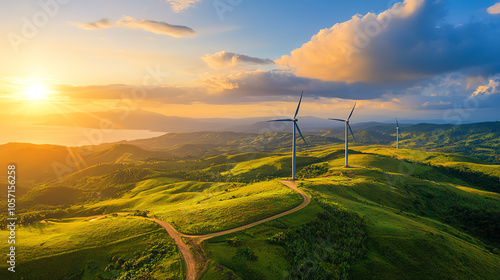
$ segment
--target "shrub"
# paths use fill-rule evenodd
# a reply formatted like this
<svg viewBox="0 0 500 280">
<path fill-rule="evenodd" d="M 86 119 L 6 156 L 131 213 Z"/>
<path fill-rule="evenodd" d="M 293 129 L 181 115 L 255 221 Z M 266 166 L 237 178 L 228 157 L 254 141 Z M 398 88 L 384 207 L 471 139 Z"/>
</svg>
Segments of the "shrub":
<svg viewBox="0 0 500 280">
<path fill-rule="evenodd" d="M 266 241 L 271 244 L 280 245 L 284 245 L 286 240 L 286 234 L 285 234 L 282 232 L 280 232 L 267 239 Z"/>
<path fill-rule="evenodd" d="M 148 214 L 146 214 L 150 211 L 144 211 L 136 210 L 134 214 L 132 215 L 135 216 L 148 217 Z"/>
<path fill-rule="evenodd" d="M 238 250 L 237 254 L 236 254 L 235 258 L 243 258 L 249 261 L 256 261 L 258 258 L 255 254 L 249 247 Z"/>
<path fill-rule="evenodd" d="M 300 179 L 313 178 L 325 174 L 329 171 L 329 168 L 327 163 L 322 163 L 324 164 L 315 164 L 309 165 L 305 167 L 298 172 L 297 177 Z"/>
<path fill-rule="evenodd" d="M 232 237 L 234 238 L 229 239 L 226 241 L 229 246 L 238 247 L 240 244 L 241 246 L 242 241 L 236 237 Z"/>
</svg>

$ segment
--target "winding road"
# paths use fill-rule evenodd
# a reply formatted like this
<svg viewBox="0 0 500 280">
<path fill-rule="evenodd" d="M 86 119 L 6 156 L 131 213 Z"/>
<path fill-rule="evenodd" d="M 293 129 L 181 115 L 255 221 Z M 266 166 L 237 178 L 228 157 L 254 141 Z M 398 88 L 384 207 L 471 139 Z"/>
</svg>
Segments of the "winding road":
<svg viewBox="0 0 500 280">
<path fill-rule="evenodd" d="M 259 225 L 266 222 L 279 218 L 297 211 L 307 206 L 310 202 L 310 198 L 303 192 L 297 188 L 294 181 L 279 181 L 300 194 L 304 200 L 300 205 L 291 209 L 264 219 L 252 223 L 228 230 L 204 235 L 188 235 L 180 233 L 173 228 L 169 223 L 155 219 L 152 220 L 154 221 L 164 228 L 173 239 L 179 249 L 180 254 L 186 265 L 185 270 L 186 270 L 185 277 L 186 280 L 194 280 L 198 279 L 203 271 L 206 264 L 202 255 L 201 250 L 196 250 L 196 257 L 181 237 L 184 237 L 190 245 L 197 249 L 198 245 L 200 245 L 202 241 L 214 237 L 224 235 L 236 232 Z M 196 265 L 197 261 L 200 262 L 203 267 L 199 270 L 196 269 Z"/>
</svg>

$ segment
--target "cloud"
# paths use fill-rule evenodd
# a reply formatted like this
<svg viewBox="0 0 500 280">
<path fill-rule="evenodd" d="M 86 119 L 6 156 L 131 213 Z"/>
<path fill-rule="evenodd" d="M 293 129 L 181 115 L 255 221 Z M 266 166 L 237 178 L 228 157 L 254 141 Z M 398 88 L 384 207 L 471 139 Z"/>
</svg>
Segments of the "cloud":
<svg viewBox="0 0 500 280">
<path fill-rule="evenodd" d="M 252 70 L 250 71 L 244 71 L 225 73 L 216 73 L 206 74 L 204 78 L 199 82 L 203 87 L 210 88 L 211 93 L 217 93 L 218 96 L 226 98 L 225 102 L 247 102 L 252 100 L 271 101 L 283 100 L 290 96 L 302 91 L 306 92 L 308 97 L 318 98 L 323 97 L 350 99 L 374 99 L 379 98 L 388 92 L 396 92 L 400 93 L 406 88 L 399 85 L 395 85 L 391 87 L 372 85 L 361 83 L 330 82 L 313 79 L 298 77 L 289 71 L 279 70 L 268 71 L 258 70 Z"/>
<path fill-rule="evenodd" d="M 290 55 L 285 55 L 275 62 L 283 68 L 292 70 L 297 76 L 332 81 L 379 83 L 388 83 L 421 79 L 456 71 L 469 71 L 473 74 L 489 75 L 500 71 L 500 57 L 496 53 L 500 46 L 500 29 L 497 22 L 487 22 L 479 21 L 453 26 L 444 22 L 445 10 L 443 1 L 406 0 L 379 14 L 368 13 L 364 16 L 356 15 L 346 22 L 336 24 L 332 27 L 320 31 L 299 48 L 292 51 Z"/>
<path fill-rule="evenodd" d="M 108 19 L 102 19 L 100 20 L 95 22 L 85 23 L 76 24 L 76 26 L 82 29 L 89 30 L 93 30 L 107 28 L 115 26 L 116 25 L 111 24 Z"/>
<path fill-rule="evenodd" d="M 492 78 L 494 79 L 490 79 L 489 83 L 486 85 L 482 85 L 478 87 L 470 97 L 471 98 L 478 96 L 485 95 L 492 95 L 500 92 L 499 90 L 500 90 L 499 86 L 500 84 L 500 78 Z"/>
<path fill-rule="evenodd" d="M 419 119 L 424 115 L 439 119 L 444 118 L 444 110 L 454 110 L 458 113 L 460 108 L 469 108 L 472 104 L 481 110 L 475 111 L 474 118 L 478 120 L 482 118 L 488 119 L 497 114 L 497 109 L 500 105 L 500 94 L 496 94 L 500 89 L 500 78 L 494 76 L 487 80 L 471 85 L 467 83 L 468 77 L 456 74 L 439 76 L 425 79 L 415 82 L 402 83 L 387 85 L 379 84 L 334 82 L 298 77 L 290 71 L 280 70 L 267 71 L 259 70 L 246 70 L 223 73 L 217 72 L 207 74 L 202 78 L 185 86 L 175 85 L 164 85 L 137 91 L 137 86 L 129 85 L 72 86 L 59 84 L 50 86 L 61 100 L 75 101 L 77 104 L 111 102 L 128 97 L 139 92 L 141 100 L 148 104 L 157 104 L 154 106 L 197 106 L 201 104 L 210 105 L 234 105 L 269 104 L 273 102 L 296 101 L 297 97 L 303 90 L 308 103 L 315 103 L 319 105 L 349 102 L 356 100 L 369 104 L 373 108 L 378 108 L 376 114 L 383 115 L 385 109 L 391 108 L 399 111 L 404 115 L 412 114 Z M 469 98 L 475 90 L 480 97 L 473 99 L 475 103 L 468 102 Z M 332 110 L 327 106 L 320 110 Z"/>
<path fill-rule="evenodd" d="M 125 27 L 132 29 L 140 29 L 157 34 L 167 35 L 178 38 L 181 37 L 192 37 L 196 35 L 195 31 L 189 27 L 177 25 L 172 25 L 164 22 L 160 22 L 147 20 L 138 20 L 128 16 L 125 16 L 116 23 L 120 26 Z"/>
<path fill-rule="evenodd" d="M 177 25 L 173 25 L 163 22 L 154 21 L 142 19 L 143 20 L 136 19 L 129 16 L 124 16 L 115 23 L 110 23 L 108 19 L 102 19 L 98 21 L 94 22 L 87 23 L 73 24 L 82 29 L 92 30 L 115 27 L 123 27 L 136 30 L 139 29 L 157 34 L 171 36 L 176 38 L 185 37 L 191 37 L 196 36 L 196 32 L 192 29 L 188 27 L 184 26 Z"/>
<path fill-rule="evenodd" d="M 165 85 L 147 90 L 146 99 L 152 99 L 171 104 L 193 104 L 197 103 L 218 104 L 234 104 L 252 102 L 279 101 L 288 100 L 288 97 L 305 91 L 308 97 L 318 98 L 323 97 L 337 97 L 347 99 L 372 99 L 380 97 L 387 92 L 386 88 L 357 83 L 353 84 L 347 84 L 343 82 L 327 82 L 298 77 L 288 71 L 277 70 L 273 71 L 253 70 L 227 73 L 215 73 L 207 74 L 202 78 L 188 86 Z M 131 92 L 134 92 L 135 86 L 131 85 L 111 85 L 89 86 L 53 85 L 54 91 L 58 92 L 59 96 L 74 99 L 121 99 L 125 96 L 129 96 Z"/>
<path fill-rule="evenodd" d="M 265 65 L 274 64 L 274 60 L 258 58 L 249 56 L 242 54 L 238 54 L 230 52 L 225 51 L 221 51 L 214 54 L 208 54 L 202 57 L 203 61 L 211 68 L 217 70 L 223 69 L 236 68 L 243 65 Z"/>
<path fill-rule="evenodd" d="M 428 109 L 432 108 L 437 109 L 449 108 L 451 104 L 451 102 L 448 102 L 440 101 L 436 103 L 433 103 L 428 101 L 423 104 L 422 103 L 422 107 L 426 107 L 424 108 Z"/>
<path fill-rule="evenodd" d="M 179 13 L 184 10 L 188 8 L 192 7 L 197 3 L 203 1 L 201 0 L 167 0 L 168 4 L 169 2 L 171 6 L 173 11 L 177 13 Z"/>
<path fill-rule="evenodd" d="M 491 14 L 500 14 L 500 2 L 498 3 L 497 3 L 493 5 L 487 9 L 487 12 Z"/>
</svg>

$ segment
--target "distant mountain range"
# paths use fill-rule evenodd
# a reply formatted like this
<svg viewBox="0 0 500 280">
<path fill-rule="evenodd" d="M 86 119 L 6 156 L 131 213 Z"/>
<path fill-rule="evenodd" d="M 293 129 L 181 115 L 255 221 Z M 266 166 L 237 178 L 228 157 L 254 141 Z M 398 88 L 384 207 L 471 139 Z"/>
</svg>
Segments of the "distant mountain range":
<svg viewBox="0 0 500 280">
<path fill-rule="evenodd" d="M 151 149 L 168 152 L 176 156 L 193 156 L 197 157 L 215 155 L 222 153 L 233 153 L 253 151 L 262 151 L 266 152 L 278 150 L 287 150 L 291 145 L 291 136 L 287 129 L 283 129 L 283 132 L 275 132 L 263 129 L 260 133 L 228 132 L 209 132 L 169 133 L 155 138 L 118 142 L 122 144 L 135 145 L 144 149 Z M 408 124 L 400 125 L 400 148 L 422 149 L 461 154 L 478 157 L 482 160 L 495 163 L 500 163 L 500 122 L 485 122 L 470 124 L 458 125 L 420 124 L 412 125 Z M 371 144 L 394 145 L 396 130 L 394 124 L 372 123 L 352 124 L 356 141 L 350 140 L 353 144 Z M 324 145 L 344 142 L 344 127 L 304 132 L 305 139 L 310 146 Z M 99 145 L 100 148 L 110 148 L 117 143 Z M 304 145 L 300 140 L 298 145 Z"/>
<path fill-rule="evenodd" d="M 133 110 L 128 112 L 120 111 L 109 111 L 89 113 L 67 113 L 62 118 L 60 114 L 45 115 L 39 118 L 36 124 L 52 126 L 74 126 L 92 128 L 102 128 L 104 123 L 108 123 L 113 124 L 116 129 L 123 129 L 146 130 L 165 132 L 229 131 L 251 133 L 270 132 L 288 132 L 292 128 L 283 123 L 271 123 L 267 121 L 288 116 L 278 116 L 243 118 L 193 118 L 173 116 L 167 116 L 157 113 L 141 110 Z M 325 119 L 311 116 L 301 116 L 299 122 L 302 131 L 312 133 L 318 133 L 323 130 L 335 129 L 337 128 L 342 129 L 343 124 Z M 376 122 L 352 123 L 352 128 L 359 129 L 385 124 Z M 413 121 L 410 123 L 416 123 L 419 121 Z"/>
<path fill-rule="evenodd" d="M 225 154 L 237 154 L 246 153 L 256 155 L 260 153 L 287 153 L 291 146 L 291 133 L 265 131 L 263 133 L 223 132 L 201 132 L 169 133 L 153 138 L 118 142 L 78 148 L 53 145 L 39 145 L 24 143 L 11 143 L 0 145 L 0 165 L 16 164 L 21 178 L 18 192 L 23 193 L 43 182 L 56 179 L 61 175 L 69 174 L 93 165 L 104 165 L 100 168 L 106 171 L 105 164 L 120 163 L 132 163 L 137 160 L 156 161 L 183 159 L 198 159 Z M 454 126 L 431 124 L 401 125 L 400 132 L 400 148 L 455 153 L 478 158 L 478 162 L 485 162 L 500 164 L 500 122 L 486 122 Z M 395 147 L 395 128 L 393 124 L 365 123 L 352 125 L 356 141 L 351 141 L 352 145 L 368 145 L 375 144 Z M 336 143 L 343 143 L 344 132 L 342 127 L 303 133 L 310 147 L 314 147 Z M 298 142 L 299 151 L 305 151 L 305 145 L 300 141 Z M 6 179 L 0 186 L 6 186 Z M 81 151 L 90 151 L 82 154 Z"/>
</svg>

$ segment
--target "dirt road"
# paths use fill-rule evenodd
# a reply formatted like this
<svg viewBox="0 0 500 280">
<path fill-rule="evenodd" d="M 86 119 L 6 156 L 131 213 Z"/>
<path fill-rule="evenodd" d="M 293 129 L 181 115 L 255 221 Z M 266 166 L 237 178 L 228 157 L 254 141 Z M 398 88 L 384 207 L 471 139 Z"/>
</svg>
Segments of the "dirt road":
<svg viewBox="0 0 500 280">
<path fill-rule="evenodd" d="M 197 278 L 196 271 L 196 260 L 193 254 L 190 250 L 186 244 L 182 239 L 179 233 L 169 224 L 160 220 L 154 219 L 154 221 L 163 227 L 173 239 L 176 244 L 178 248 L 182 258 L 185 264 L 185 280 L 194 280 Z"/>
<path fill-rule="evenodd" d="M 229 230 L 203 235 L 188 235 L 180 233 L 173 228 L 170 224 L 156 219 L 154 221 L 166 229 L 169 234 L 174 240 L 178 247 L 186 266 L 186 280 L 195 280 L 200 277 L 206 263 L 206 259 L 204 262 L 204 257 L 200 255 L 201 250 L 197 250 L 198 256 L 196 257 L 183 240 L 181 236 L 185 238 L 189 243 L 195 247 L 198 247 L 202 241 L 214 237 L 224 235 L 236 232 L 259 225 L 266 222 L 279 218 L 297 211 L 307 206 L 310 202 L 310 198 L 303 192 L 297 188 L 294 181 L 279 181 L 282 183 L 297 192 L 303 197 L 304 201 L 298 206 L 286 211 L 264 219 Z M 202 265 L 202 269 L 198 271 L 196 268 L 196 263 L 198 259 L 198 262 L 203 261 Z"/>
</svg>

